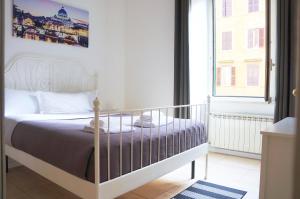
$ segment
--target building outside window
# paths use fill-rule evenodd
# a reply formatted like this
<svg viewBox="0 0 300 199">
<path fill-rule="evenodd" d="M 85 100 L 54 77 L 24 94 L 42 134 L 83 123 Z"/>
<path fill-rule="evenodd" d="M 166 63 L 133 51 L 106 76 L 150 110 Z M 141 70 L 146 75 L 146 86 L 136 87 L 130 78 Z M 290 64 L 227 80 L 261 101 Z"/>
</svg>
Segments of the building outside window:
<svg viewBox="0 0 300 199">
<path fill-rule="evenodd" d="M 232 50 L 232 32 L 230 31 L 226 32 L 222 32 L 222 50 Z"/>
<path fill-rule="evenodd" d="M 228 87 L 235 86 L 236 81 L 235 78 L 236 77 L 235 70 L 236 72 L 235 67 L 234 67 L 230 65 L 224 65 L 222 66 L 217 68 L 217 86 Z"/>
<path fill-rule="evenodd" d="M 213 95 L 216 97 L 257 97 L 262 98 L 265 96 L 266 78 L 266 35 L 266 17 L 265 0 L 248 0 L 231 0 L 232 9 L 230 17 L 224 17 L 227 6 L 225 1 L 221 0 L 215 0 L 214 10 L 214 37 L 214 52 Z M 247 12 L 249 8 L 251 12 Z"/>
<path fill-rule="evenodd" d="M 257 64 L 248 64 L 247 67 L 247 86 L 259 86 L 259 76 L 260 78 L 259 73 L 260 73 L 259 70 L 259 65 Z"/>
<path fill-rule="evenodd" d="M 248 0 L 248 11 L 249 13 L 254 12 L 258 12 L 259 10 L 259 0 Z"/>
<path fill-rule="evenodd" d="M 265 43 L 265 37 L 264 28 L 257 28 L 253 29 L 249 29 L 248 32 L 248 47 L 249 49 L 254 48 L 263 48 Z"/>
<path fill-rule="evenodd" d="M 232 16 L 232 0 L 223 0 L 222 9 L 222 15 L 223 17 L 227 17 Z"/>
</svg>

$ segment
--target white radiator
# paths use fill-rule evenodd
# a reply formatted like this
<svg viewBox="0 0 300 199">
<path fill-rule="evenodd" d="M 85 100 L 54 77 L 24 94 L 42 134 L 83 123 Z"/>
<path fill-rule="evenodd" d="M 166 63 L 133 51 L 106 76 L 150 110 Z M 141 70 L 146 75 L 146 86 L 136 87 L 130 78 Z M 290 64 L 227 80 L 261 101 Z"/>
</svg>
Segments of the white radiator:
<svg viewBox="0 0 300 199">
<path fill-rule="evenodd" d="M 265 128 L 269 125 L 273 123 L 273 119 L 271 116 L 249 115 L 235 114 L 211 113 L 210 116 L 209 139 L 211 146 L 222 149 L 248 153 L 261 154 L 261 150 L 262 138 L 260 134 L 260 130 Z"/>
</svg>

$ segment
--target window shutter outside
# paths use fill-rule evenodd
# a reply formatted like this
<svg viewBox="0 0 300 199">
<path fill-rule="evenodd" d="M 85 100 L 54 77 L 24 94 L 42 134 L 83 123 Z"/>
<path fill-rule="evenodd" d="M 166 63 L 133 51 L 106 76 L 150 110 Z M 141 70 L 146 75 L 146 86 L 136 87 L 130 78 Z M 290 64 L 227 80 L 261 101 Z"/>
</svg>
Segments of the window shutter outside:
<svg viewBox="0 0 300 199">
<path fill-rule="evenodd" d="M 248 48 L 253 48 L 253 31 L 252 30 L 248 30 Z"/>
<path fill-rule="evenodd" d="M 235 67 L 231 67 L 231 86 L 235 86 L 236 82 L 236 68 Z"/>
<path fill-rule="evenodd" d="M 227 50 L 232 50 L 232 32 L 228 32 L 227 35 Z"/>
<path fill-rule="evenodd" d="M 223 32 L 222 35 L 222 50 L 232 50 L 232 32 Z"/>
<path fill-rule="evenodd" d="M 260 28 L 259 31 L 259 46 L 260 48 L 264 47 L 265 39 L 265 37 L 264 28 Z"/>
<path fill-rule="evenodd" d="M 252 7 L 253 3 L 252 0 L 248 0 L 248 12 L 252 12 L 252 8 L 253 6 Z"/>
<path fill-rule="evenodd" d="M 222 7 L 222 16 L 225 17 L 226 15 L 226 0 L 223 0 Z"/>
<path fill-rule="evenodd" d="M 227 45 L 226 38 L 226 32 L 223 32 L 222 35 L 222 50 L 227 50 L 226 43 Z"/>
<path fill-rule="evenodd" d="M 227 0 L 226 5 L 226 15 L 228 16 L 232 16 L 232 0 Z"/>
<path fill-rule="evenodd" d="M 253 11 L 259 11 L 259 0 L 252 0 L 253 2 Z"/>
<path fill-rule="evenodd" d="M 221 68 L 217 68 L 217 72 L 216 79 L 217 86 L 220 86 L 221 84 Z"/>
</svg>

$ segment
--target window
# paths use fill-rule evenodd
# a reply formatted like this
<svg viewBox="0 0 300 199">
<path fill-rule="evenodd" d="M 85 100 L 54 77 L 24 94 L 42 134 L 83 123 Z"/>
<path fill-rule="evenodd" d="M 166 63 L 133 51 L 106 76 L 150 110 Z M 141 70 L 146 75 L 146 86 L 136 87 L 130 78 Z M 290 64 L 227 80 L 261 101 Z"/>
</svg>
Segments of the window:
<svg viewBox="0 0 300 199">
<path fill-rule="evenodd" d="M 222 50 L 232 50 L 232 32 L 222 32 Z"/>
<path fill-rule="evenodd" d="M 248 11 L 249 13 L 254 12 L 260 11 L 259 10 L 259 0 L 248 0 Z"/>
<path fill-rule="evenodd" d="M 259 86 L 259 65 L 257 64 L 248 64 L 247 67 L 247 86 Z"/>
<path fill-rule="evenodd" d="M 222 11 L 222 15 L 223 17 L 227 17 L 232 16 L 232 0 L 223 0 Z"/>
<path fill-rule="evenodd" d="M 254 48 L 263 48 L 265 44 L 265 37 L 264 28 L 255 28 L 257 29 L 252 29 L 248 30 L 248 47 L 249 49 Z"/>
<path fill-rule="evenodd" d="M 266 78 L 266 62 L 267 45 L 266 35 L 268 34 L 265 24 L 268 24 L 266 14 L 267 14 L 264 6 L 259 8 L 259 4 L 263 5 L 267 0 L 236 0 L 231 2 L 222 0 L 215 0 L 214 7 L 214 44 L 213 77 L 212 88 L 213 96 L 218 97 L 256 97 L 261 98 L 265 97 L 265 93 L 267 84 Z M 252 12 L 259 10 L 259 14 L 253 14 Z M 251 12 L 247 12 L 247 8 L 248 4 Z M 231 17 L 224 19 L 224 15 Z"/>
<path fill-rule="evenodd" d="M 217 86 L 228 87 L 235 86 L 236 81 L 235 78 L 236 78 L 235 71 L 235 67 L 233 67 L 228 65 L 224 65 L 226 66 L 218 67 L 217 70 L 217 76 L 216 74 L 217 80 Z"/>
</svg>

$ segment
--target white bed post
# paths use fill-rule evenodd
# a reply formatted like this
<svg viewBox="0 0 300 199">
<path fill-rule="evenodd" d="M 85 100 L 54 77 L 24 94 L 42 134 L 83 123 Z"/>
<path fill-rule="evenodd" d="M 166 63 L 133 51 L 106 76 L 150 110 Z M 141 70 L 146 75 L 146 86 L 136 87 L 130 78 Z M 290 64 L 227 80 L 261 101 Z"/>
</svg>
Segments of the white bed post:
<svg viewBox="0 0 300 199">
<path fill-rule="evenodd" d="M 209 125 L 210 117 L 210 104 L 211 100 L 209 95 L 208 94 L 207 101 L 207 129 L 206 127 L 207 135 L 208 148 L 209 150 L 209 127 L 210 123 Z M 207 180 L 208 170 L 208 151 L 207 152 L 205 162 L 205 174 L 204 179 Z"/>
<path fill-rule="evenodd" d="M 100 134 L 99 129 L 100 129 L 99 125 L 100 107 L 100 102 L 98 98 L 97 97 L 94 101 L 94 111 L 95 115 L 94 122 L 95 126 L 94 127 L 94 144 L 95 150 L 94 148 L 95 170 L 95 192 L 96 190 L 95 197 L 97 199 L 99 199 L 99 193 L 100 175 Z"/>
</svg>

